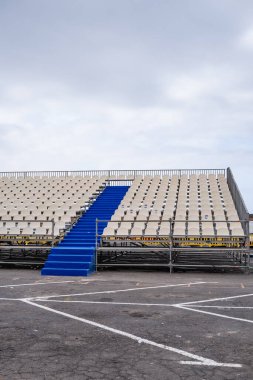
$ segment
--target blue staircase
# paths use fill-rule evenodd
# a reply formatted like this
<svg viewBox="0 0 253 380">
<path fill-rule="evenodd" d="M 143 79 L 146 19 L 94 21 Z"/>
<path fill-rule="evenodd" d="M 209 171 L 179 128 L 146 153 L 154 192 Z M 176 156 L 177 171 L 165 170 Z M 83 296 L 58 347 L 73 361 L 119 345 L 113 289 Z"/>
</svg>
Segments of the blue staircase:
<svg viewBox="0 0 253 380">
<path fill-rule="evenodd" d="M 96 233 L 96 219 L 105 220 L 110 220 L 115 210 L 118 206 L 123 198 L 129 187 L 127 186 L 108 186 L 98 197 L 86 213 L 84 213 L 70 231 L 66 234 L 64 238 L 57 247 L 52 248 L 47 260 L 41 272 L 42 275 L 67 276 L 86 276 L 93 272 L 95 268 L 95 255 Z M 102 222 L 98 224 L 98 234 L 102 233 L 108 222 Z"/>
</svg>

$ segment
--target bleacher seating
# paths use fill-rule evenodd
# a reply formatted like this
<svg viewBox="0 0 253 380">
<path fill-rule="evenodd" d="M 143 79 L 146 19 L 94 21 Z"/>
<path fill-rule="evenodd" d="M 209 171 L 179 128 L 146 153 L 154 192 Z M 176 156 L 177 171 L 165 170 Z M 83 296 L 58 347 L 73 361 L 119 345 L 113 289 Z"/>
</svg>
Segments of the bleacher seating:
<svg viewBox="0 0 253 380">
<path fill-rule="evenodd" d="M 0 177 L 0 235 L 13 236 L 13 235 L 28 236 L 43 236 L 52 237 L 52 235 L 57 236 L 64 232 L 66 228 L 70 227 L 84 209 L 97 195 L 105 185 L 106 177 L 72 176 L 65 177 L 47 176 L 41 177 Z M 54 219 L 55 224 L 53 230 L 51 220 Z"/>
<path fill-rule="evenodd" d="M 25 239 L 31 237 L 60 237 L 69 229 L 86 208 L 97 196 L 110 180 L 112 186 L 116 180 L 116 186 L 127 181 L 130 187 L 102 233 L 104 239 L 165 239 L 172 235 L 174 239 L 191 238 L 229 238 L 245 236 L 226 178 L 223 174 L 199 174 L 147 175 L 138 173 L 125 175 L 113 174 L 106 176 L 86 175 L 75 175 L 59 176 L 55 175 L 15 177 L 4 176 L 0 177 L 0 237 L 8 237 L 19 236 Z M 54 229 L 52 229 L 52 220 L 54 220 Z"/>
<path fill-rule="evenodd" d="M 191 268 L 192 263 L 187 259 L 196 256 L 216 253 L 206 265 L 212 265 L 215 260 L 220 263 L 219 255 L 232 255 L 234 262 L 245 260 L 249 245 L 248 226 L 249 215 L 229 167 L 228 169 L 170 170 L 148 170 L 61 172 L 40 172 L 8 173 L 0 173 L 0 250 L 2 261 L 28 264 L 35 261 L 36 265 L 46 260 L 42 273 L 46 275 L 88 275 L 99 265 L 111 266 L 111 264 L 140 265 L 146 260 L 148 265 L 164 265 L 172 270 L 173 263 L 184 266 L 186 261 Z M 224 265 L 230 264 L 224 259 Z"/>
<path fill-rule="evenodd" d="M 216 175 L 212 174 L 207 175 L 203 174 L 198 175 L 194 174 L 188 176 L 184 174 L 182 175 L 162 176 L 137 176 L 108 224 L 103 233 L 104 237 L 126 238 L 147 237 L 157 238 L 168 237 L 171 233 L 175 238 L 190 237 L 223 237 L 221 238 L 242 237 L 245 235 L 233 200 L 225 176 L 221 174 Z M 172 223 L 168 222 L 171 218 Z"/>
</svg>

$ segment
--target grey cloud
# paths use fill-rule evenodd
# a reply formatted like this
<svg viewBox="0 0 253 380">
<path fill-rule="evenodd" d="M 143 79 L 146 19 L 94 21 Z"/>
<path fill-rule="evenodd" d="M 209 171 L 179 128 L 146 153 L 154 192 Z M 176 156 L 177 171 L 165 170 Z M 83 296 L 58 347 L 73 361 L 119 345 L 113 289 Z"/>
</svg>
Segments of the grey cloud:
<svg viewBox="0 0 253 380">
<path fill-rule="evenodd" d="M 20 0 L 1 0 L 0 5 L 0 137 L 2 170 L 55 169 L 203 167 L 232 167 L 248 204 L 253 210 L 252 189 L 252 179 L 248 174 L 252 167 L 253 161 L 251 144 L 253 133 L 252 123 L 253 79 L 252 75 L 253 57 L 250 33 L 253 27 L 252 15 L 253 5 L 251 0 L 244 0 L 243 4 L 235 0 L 197 0 L 193 1 L 151 0 L 96 0 L 92 1 L 84 0 Z"/>
</svg>

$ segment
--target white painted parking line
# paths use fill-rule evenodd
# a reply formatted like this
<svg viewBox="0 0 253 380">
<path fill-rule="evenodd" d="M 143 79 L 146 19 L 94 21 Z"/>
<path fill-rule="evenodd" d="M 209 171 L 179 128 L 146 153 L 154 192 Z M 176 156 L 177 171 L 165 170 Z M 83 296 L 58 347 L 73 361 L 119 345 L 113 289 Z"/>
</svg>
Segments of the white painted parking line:
<svg viewBox="0 0 253 380">
<path fill-rule="evenodd" d="M 201 303 L 209 302 L 220 301 L 225 301 L 227 300 L 241 298 L 253 296 L 253 293 L 249 294 L 246 294 L 234 296 L 223 297 L 221 298 L 216 298 L 201 300 L 197 301 L 185 302 L 177 304 L 175 304 L 175 306 L 179 306 L 184 305 L 182 306 L 189 305 L 193 305 Z"/>
<path fill-rule="evenodd" d="M 36 299 L 33 299 L 34 301 L 41 302 L 63 303 L 75 303 L 94 304 L 114 305 L 121 305 L 140 306 L 152 306 L 167 307 L 171 307 L 175 305 L 173 304 L 169 304 L 149 303 L 141 303 L 121 302 L 117 302 L 99 301 L 95 301 L 75 300 L 59 300 L 45 299 L 37 297 Z"/>
<path fill-rule="evenodd" d="M 228 319 L 239 321 L 249 323 L 253 323 L 253 320 L 249 320 L 247 319 L 234 317 L 226 315 L 210 312 L 194 308 L 194 305 L 190 305 L 193 307 L 190 307 L 182 305 L 174 305 L 174 307 L 186 310 L 194 311 L 195 312 L 205 314 Z"/>
<path fill-rule="evenodd" d="M 10 298 L 0 298 L 0 301 L 7 301 L 5 300 L 10 301 L 19 301 L 22 299 Z"/>
<path fill-rule="evenodd" d="M 17 287 L 25 286 L 29 286 L 46 285 L 55 284 L 70 283 L 74 283 L 77 281 L 56 281 L 54 282 L 40 282 L 34 283 L 18 284 L 2 285 L 0 285 L 0 288 Z"/>
<path fill-rule="evenodd" d="M 190 283 L 174 284 L 161 285 L 157 286 L 141 287 L 132 288 L 115 290 L 100 291 L 92 292 L 80 293 L 70 294 L 54 295 L 42 296 L 38 298 L 40 299 L 58 298 L 62 297 L 81 296 L 101 294 L 112 294 L 122 292 L 126 292 L 143 290 L 156 289 L 173 287 L 190 286 L 194 285 L 211 284 L 217 284 L 217 282 L 194 282 Z M 29 298 L 32 300 L 37 300 L 38 296 L 33 298 Z"/>
<path fill-rule="evenodd" d="M 207 308 L 224 309 L 229 309 L 227 310 L 234 309 L 240 309 L 238 310 L 243 309 L 241 310 L 245 309 L 252 310 L 253 308 L 253 307 L 249 306 L 251 307 L 243 306 L 217 306 L 211 305 L 213 306 L 209 305 L 194 305 L 194 309 L 197 308 Z"/>
<path fill-rule="evenodd" d="M 90 304 L 95 304 L 112 305 L 116 305 L 122 306 L 120 305 L 126 306 L 124 305 L 131 306 L 144 306 L 151 307 L 155 306 L 162 307 L 170 307 L 181 306 L 177 304 L 152 303 L 140 303 L 124 302 L 102 301 L 97 301 L 75 300 L 61 300 L 45 299 L 37 297 L 34 301 L 41 302 L 63 303 L 69 303 Z M 230 310 L 231 309 L 240 309 L 238 310 L 245 309 L 252 310 L 253 308 L 253 307 L 245 307 L 223 306 L 212 306 L 194 305 L 194 309 L 197 308 L 209 308 L 222 309 L 220 310 L 226 309 Z M 188 306 L 187 309 L 191 309 Z"/>
<path fill-rule="evenodd" d="M 24 299 L 23 302 L 30 305 L 34 306 L 59 315 L 65 317 L 87 324 L 101 329 L 133 340 L 141 344 L 145 344 L 149 345 L 172 352 L 192 359 L 191 361 L 180 361 L 181 364 L 210 366 L 217 367 L 230 367 L 239 368 L 243 366 L 241 364 L 229 363 L 222 363 L 197 355 L 188 352 L 180 349 L 162 344 L 146 339 L 140 337 L 121 330 L 115 329 L 106 325 L 101 324 L 93 321 L 78 317 L 74 315 L 70 314 L 38 304 L 31 301 L 27 299 Z"/>
</svg>

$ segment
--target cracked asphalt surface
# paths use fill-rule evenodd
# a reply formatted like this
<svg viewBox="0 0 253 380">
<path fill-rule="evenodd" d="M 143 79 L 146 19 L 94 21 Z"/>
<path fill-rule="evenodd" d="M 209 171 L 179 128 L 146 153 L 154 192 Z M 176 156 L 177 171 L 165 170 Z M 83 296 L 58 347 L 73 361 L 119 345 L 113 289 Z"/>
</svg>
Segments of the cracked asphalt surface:
<svg viewBox="0 0 253 380">
<path fill-rule="evenodd" d="M 202 313 L 195 310 L 202 310 L 241 319 L 253 320 L 253 296 L 214 301 L 190 305 L 194 310 L 186 310 L 166 305 L 186 303 L 208 299 L 253 294 L 253 275 L 234 273 L 175 273 L 171 275 L 165 272 L 153 271 L 103 271 L 88 278 L 50 277 L 42 277 L 39 271 L 33 270 L 1 269 L 0 284 L 0 340 L 0 380 L 12 380 L 69 379 L 73 380 L 104 379 L 140 380 L 145 379 L 174 380 L 244 379 L 253 380 L 253 323 Z M 237 368 L 184 364 L 180 361 L 192 360 L 177 353 L 135 341 L 124 336 L 54 313 L 23 302 L 23 298 L 35 298 L 34 302 L 52 309 L 111 327 L 151 341 L 169 346 L 222 363 L 239 363 L 243 367 Z M 132 291 L 71 296 L 75 294 L 99 292 L 136 288 Z M 136 290 L 139 288 L 185 284 L 181 286 Z M 193 282 L 207 282 L 193 286 Z M 151 304 L 151 306 L 131 305 L 135 304 Z M 5 285 L 31 284 L 19 286 L 7 286 Z M 197 306 L 209 306 L 202 309 Z"/>
</svg>

